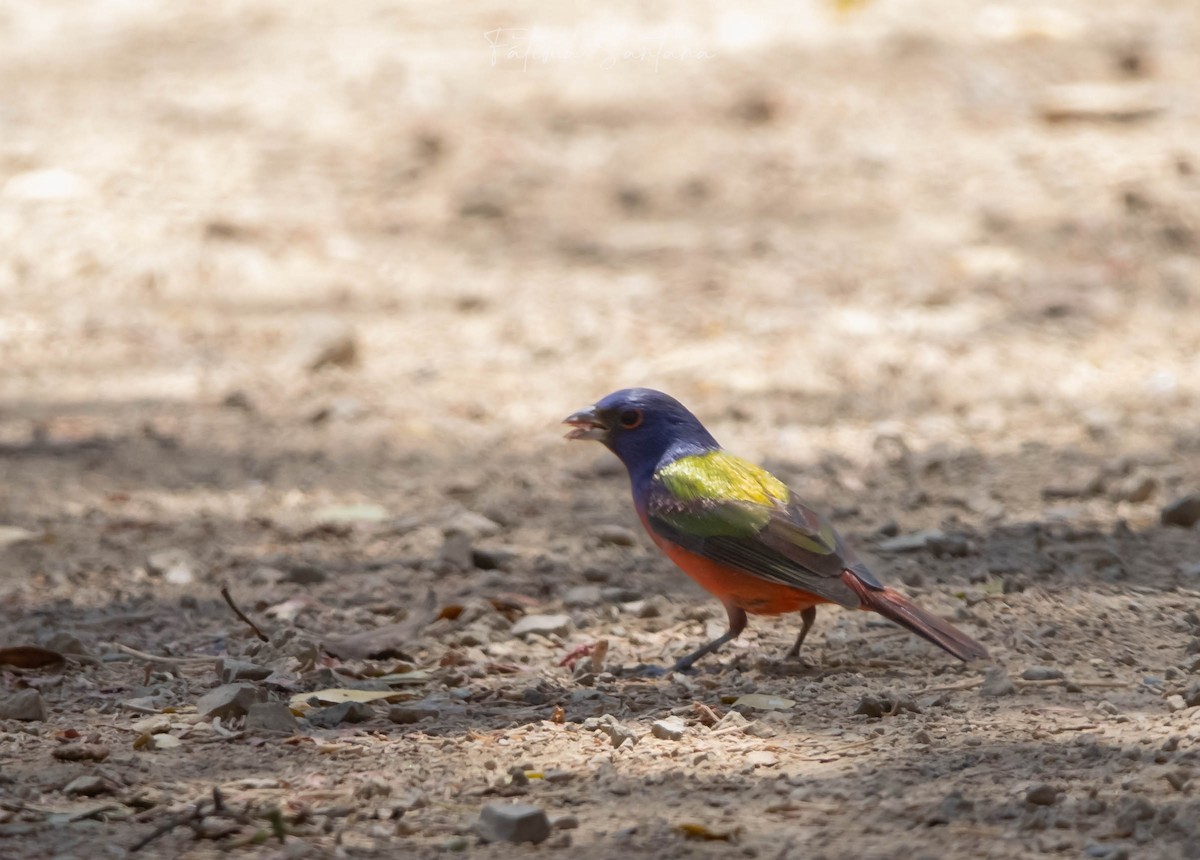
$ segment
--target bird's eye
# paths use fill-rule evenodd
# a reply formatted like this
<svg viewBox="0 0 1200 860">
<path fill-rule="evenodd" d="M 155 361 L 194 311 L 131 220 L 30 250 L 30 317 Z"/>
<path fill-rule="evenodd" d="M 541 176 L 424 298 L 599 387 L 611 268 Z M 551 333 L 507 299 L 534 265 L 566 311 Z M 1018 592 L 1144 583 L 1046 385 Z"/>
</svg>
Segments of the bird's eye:
<svg viewBox="0 0 1200 860">
<path fill-rule="evenodd" d="M 621 426 L 625 429 L 634 429 L 641 425 L 644 416 L 642 409 L 629 409 L 621 412 L 618 419 Z"/>
</svg>

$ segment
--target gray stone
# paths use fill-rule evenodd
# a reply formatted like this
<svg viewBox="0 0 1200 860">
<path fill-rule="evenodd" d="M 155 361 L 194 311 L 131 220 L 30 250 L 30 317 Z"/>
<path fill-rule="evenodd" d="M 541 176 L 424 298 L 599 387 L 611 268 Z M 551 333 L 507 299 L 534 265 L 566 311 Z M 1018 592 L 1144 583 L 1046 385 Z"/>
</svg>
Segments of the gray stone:
<svg viewBox="0 0 1200 860">
<path fill-rule="evenodd" d="M 1167 697 L 1166 702 L 1169 712 L 1175 712 L 1185 710 L 1188 706 L 1186 701 L 1182 695 L 1176 694 Z"/>
<path fill-rule="evenodd" d="M 471 559 L 474 567 L 483 570 L 493 570 L 500 569 L 516 559 L 518 555 L 516 551 L 506 546 L 493 545 L 474 548 L 471 553 Z"/>
<path fill-rule="evenodd" d="M 292 360 L 295 365 L 309 372 L 314 372 L 327 367 L 350 367 L 357 363 L 359 356 L 358 342 L 354 329 L 349 325 L 334 318 L 322 317 L 310 320 L 297 336 L 293 351 Z"/>
<path fill-rule="evenodd" d="M 580 585 L 567 590 L 563 598 L 564 605 L 570 608 L 585 608 L 599 605 L 602 601 L 602 589 L 596 585 Z"/>
<path fill-rule="evenodd" d="M 608 603 L 628 603 L 636 601 L 642 598 L 642 593 L 636 589 L 620 586 L 611 586 L 601 588 L 601 593 L 602 601 Z"/>
<path fill-rule="evenodd" d="M 21 721 L 43 721 L 47 719 L 48 712 L 44 699 L 38 691 L 30 687 L 19 691 L 5 698 L 0 700 L 0 719 L 9 719 Z"/>
<path fill-rule="evenodd" d="M 1157 488 L 1157 481 L 1154 477 L 1147 475 L 1133 475 L 1118 482 L 1109 489 L 1109 496 L 1113 501 L 1137 503 L 1145 502 L 1151 498 Z"/>
<path fill-rule="evenodd" d="M 288 574 L 278 569 L 267 566 L 261 566 L 254 569 L 250 575 L 250 583 L 257 585 L 274 586 L 286 580 Z"/>
<path fill-rule="evenodd" d="M 881 541 L 878 545 L 879 550 L 885 552 L 912 552 L 925 549 L 930 541 L 944 540 L 947 536 L 940 530 L 927 530 L 898 536 Z"/>
<path fill-rule="evenodd" d="M 1054 787 L 1048 784 L 1043 783 L 1030 787 L 1027 791 L 1025 797 L 1026 802 L 1034 805 L 1043 806 L 1051 806 L 1058 800 L 1058 792 Z"/>
<path fill-rule="evenodd" d="M 314 565 L 308 564 L 298 564 L 288 568 L 286 578 L 288 582 L 303 585 L 311 585 L 323 583 L 328 577 L 327 573 L 322 569 Z"/>
<path fill-rule="evenodd" d="M 114 792 L 118 787 L 109 780 L 97 775 L 82 775 L 73 780 L 63 788 L 63 794 L 86 797 L 91 797 Z"/>
<path fill-rule="evenodd" d="M 512 636 L 523 637 L 533 634 L 545 636 L 555 635 L 564 636 L 569 632 L 571 625 L 571 618 L 566 615 L 526 615 L 519 619 L 511 628 Z"/>
<path fill-rule="evenodd" d="M 983 683 L 980 689 L 980 694 L 985 697 L 994 698 L 1014 695 L 1017 691 L 1014 683 L 1002 667 L 992 667 L 987 670 Z"/>
<path fill-rule="evenodd" d="M 246 715 L 253 704 L 265 701 L 266 697 L 265 692 L 250 684 L 223 684 L 200 698 L 196 705 L 197 713 L 201 716 L 209 719 L 218 717 L 224 719 Z"/>
<path fill-rule="evenodd" d="M 543 810 L 530 804 L 520 803 L 516 804 L 491 804 L 483 808 L 474 828 L 478 836 L 486 842 L 539 843 L 550 837 L 551 827 L 548 818 Z"/>
<path fill-rule="evenodd" d="M 308 722 L 315 727 L 324 728 L 332 728 L 343 723 L 358 723 L 370 721 L 374 716 L 373 710 L 366 704 L 359 702 L 344 702 L 312 712 L 307 717 Z"/>
<path fill-rule="evenodd" d="M 677 718 L 672 717 L 670 718 L 657 720 L 652 723 L 651 732 L 654 737 L 664 740 L 677 741 L 681 739 L 686 728 L 683 722 Z"/>
<path fill-rule="evenodd" d="M 249 662 L 226 658 L 219 658 L 216 662 L 217 673 L 220 680 L 226 684 L 241 680 L 262 680 L 273 674 L 271 669 Z"/>
<path fill-rule="evenodd" d="M 604 714 L 598 717 L 586 718 L 583 724 L 583 729 L 587 731 L 599 731 L 609 736 L 613 746 L 618 747 L 627 741 L 637 744 L 637 735 L 633 730 L 620 724 L 612 714 Z"/>
<path fill-rule="evenodd" d="M 49 636 L 44 643 L 45 647 L 63 654 L 87 655 L 88 653 L 82 642 L 75 635 L 60 631 Z"/>
<path fill-rule="evenodd" d="M 245 722 L 245 731 L 255 733 L 281 733 L 290 735 L 296 732 L 298 725 L 295 717 L 286 703 L 282 702 L 263 702 L 250 705 Z"/>
<path fill-rule="evenodd" d="M 1185 702 L 1188 707 L 1193 707 L 1200 706 L 1200 681 L 1191 683 L 1183 695 Z"/>
<path fill-rule="evenodd" d="M 152 553 L 148 558 L 146 564 L 147 572 L 153 576 L 161 576 L 166 582 L 176 585 L 184 585 L 192 583 L 195 579 L 198 569 L 198 564 L 194 557 L 186 550 L 175 548 L 171 548 Z"/>
<path fill-rule="evenodd" d="M 616 525 L 602 525 L 592 529 L 592 534 L 603 543 L 619 546 L 631 547 L 637 545 L 637 537 L 635 532 L 627 527 Z"/>
<path fill-rule="evenodd" d="M 936 558 L 944 558 L 949 557 L 956 558 L 971 555 L 971 545 L 965 536 L 954 534 L 946 534 L 939 536 L 931 536 L 927 538 L 926 545 Z"/>
<path fill-rule="evenodd" d="M 462 532 L 474 540 L 495 535 L 501 530 L 501 525 L 481 514 L 472 511 L 464 510 L 454 515 L 443 527 L 443 534 L 448 535 L 454 532 Z"/>
<path fill-rule="evenodd" d="M 436 705 L 428 702 L 418 701 L 393 705 L 388 712 L 388 718 L 391 722 L 399 724 L 413 724 L 422 720 L 435 718 L 439 716 L 440 710 Z"/>
<path fill-rule="evenodd" d="M 1029 681 L 1039 681 L 1063 679 L 1065 674 L 1060 670 L 1052 667 L 1040 666 L 1031 666 L 1024 670 L 1021 675 L 1021 679 Z"/>
<path fill-rule="evenodd" d="M 439 551 L 439 558 L 461 572 L 468 570 L 474 566 L 472 540 L 470 535 L 462 531 L 451 531 L 446 533 L 442 546 Z"/>
<path fill-rule="evenodd" d="M 1190 528 L 1200 520 L 1200 494 L 1191 494 L 1172 502 L 1161 509 L 1160 520 L 1163 525 L 1173 525 Z"/>
</svg>

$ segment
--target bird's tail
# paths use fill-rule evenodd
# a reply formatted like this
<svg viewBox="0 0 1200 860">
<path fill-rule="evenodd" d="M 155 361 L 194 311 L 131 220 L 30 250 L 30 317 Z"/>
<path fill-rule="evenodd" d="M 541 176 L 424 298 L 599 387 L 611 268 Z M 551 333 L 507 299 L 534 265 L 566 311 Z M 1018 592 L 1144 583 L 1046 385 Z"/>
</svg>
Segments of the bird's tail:
<svg viewBox="0 0 1200 860">
<path fill-rule="evenodd" d="M 859 580 L 851 571 L 845 571 L 842 576 L 843 581 L 857 593 L 861 600 L 861 608 L 874 611 L 938 646 L 964 662 L 991 659 L 986 648 L 943 619 L 923 609 L 892 588 L 876 589 Z"/>
</svg>

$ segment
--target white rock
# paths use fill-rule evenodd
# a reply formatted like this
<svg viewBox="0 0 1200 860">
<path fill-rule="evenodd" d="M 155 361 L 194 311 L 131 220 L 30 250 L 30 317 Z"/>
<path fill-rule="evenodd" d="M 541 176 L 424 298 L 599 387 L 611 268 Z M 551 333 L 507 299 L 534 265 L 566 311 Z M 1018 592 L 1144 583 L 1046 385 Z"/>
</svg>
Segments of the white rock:
<svg viewBox="0 0 1200 860">
<path fill-rule="evenodd" d="M 0 195 L 7 199 L 27 201 L 65 201 L 78 199 L 91 195 L 94 190 L 90 182 L 79 175 L 60 168 L 49 168 L 23 172 L 15 175 L 6 182 Z"/>
</svg>

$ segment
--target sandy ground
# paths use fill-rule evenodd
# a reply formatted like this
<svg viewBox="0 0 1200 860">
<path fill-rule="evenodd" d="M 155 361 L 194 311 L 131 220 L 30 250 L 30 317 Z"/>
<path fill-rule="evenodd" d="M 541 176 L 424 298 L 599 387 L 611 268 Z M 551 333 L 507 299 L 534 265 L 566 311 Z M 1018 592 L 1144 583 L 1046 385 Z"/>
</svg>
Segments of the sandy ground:
<svg viewBox="0 0 1200 860">
<path fill-rule="evenodd" d="M 1200 487 L 1200 10 L 1193 2 L 972 4 L 930 0 L 780 4 L 477 4 L 236 2 L 173 4 L 0 1 L 0 649 L 37 643 L 68 654 L 66 665 L 3 670 L 0 709 L 37 690 L 45 719 L 0 721 L 0 854 L 5 857 L 246 856 L 713 857 L 1200 857 L 1200 531 L 1159 523 L 1162 507 Z M 632 666 L 666 663 L 722 629 L 724 613 L 653 550 L 633 515 L 624 476 L 599 446 L 563 443 L 558 420 L 615 388 L 657 386 L 688 402 L 730 450 L 766 463 L 833 520 L 885 578 L 981 639 L 1001 666 L 991 677 L 866 614 L 823 610 L 801 661 L 783 660 L 799 619 L 763 619 L 691 677 L 637 678 Z M 217 658 L 254 663 L 244 696 L 291 703 L 300 720 L 273 733 L 232 707 L 217 721 L 196 707 L 220 680 Z M 554 827 L 541 845 L 480 842 L 472 828 L 484 806 L 514 799 L 540 807 Z M 371 689 L 381 698 L 341 713 L 312 701 L 318 689 Z M 219 596 L 224 583 L 271 640 L 262 644 Z M 901 552 L 888 540 L 937 529 L 944 537 Z M 608 652 L 560 666 L 574 648 L 602 642 Z"/>
</svg>

